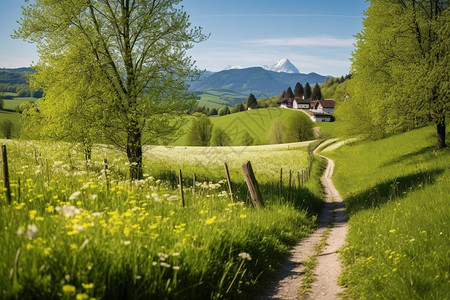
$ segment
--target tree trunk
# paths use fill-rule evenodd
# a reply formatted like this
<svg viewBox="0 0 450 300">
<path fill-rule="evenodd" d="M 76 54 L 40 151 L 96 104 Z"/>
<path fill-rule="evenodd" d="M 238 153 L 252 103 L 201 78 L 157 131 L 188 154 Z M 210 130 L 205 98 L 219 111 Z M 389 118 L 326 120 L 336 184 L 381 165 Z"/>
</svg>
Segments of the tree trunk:
<svg viewBox="0 0 450 300">
<path fill-rule="evenodd" d="M 136 127 L 129 129 L 127 139 L 127 155 L 130 165 L 130 180 L 139 180 L 143 178 L 142 163 L 142 147 L 141 132 L 139 128 Z"/>
<path fill-rule="evenodd" d="M 446 131 L 445 116 L 442 120 L 438 121 L 436 121 L 437 129 L 437 140 L 436 149 L 438 150 L 442 149 L 446 147 L 445 139 Z"/>
</svg>

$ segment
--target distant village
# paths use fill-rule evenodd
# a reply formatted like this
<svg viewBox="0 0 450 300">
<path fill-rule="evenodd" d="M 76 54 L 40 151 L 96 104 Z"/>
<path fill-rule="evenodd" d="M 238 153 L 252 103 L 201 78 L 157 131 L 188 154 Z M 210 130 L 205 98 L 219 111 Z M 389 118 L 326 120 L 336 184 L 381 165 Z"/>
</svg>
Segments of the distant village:
<svg viewBox="0 0 450 300">
<path fill-rule="evenodd" d="M 304 99 L 304 96 L 300 97 L 288 98 L 282 98 L 277 101 L 278 106 L 282 108 L 291 109 L 296 109 L 301 110 L 308 114 L 313 122 L 332 122 L 335 120 L 334 115 L 335 100 L 328 99 L 324 100 L 318 100 Z"/>
</svg>

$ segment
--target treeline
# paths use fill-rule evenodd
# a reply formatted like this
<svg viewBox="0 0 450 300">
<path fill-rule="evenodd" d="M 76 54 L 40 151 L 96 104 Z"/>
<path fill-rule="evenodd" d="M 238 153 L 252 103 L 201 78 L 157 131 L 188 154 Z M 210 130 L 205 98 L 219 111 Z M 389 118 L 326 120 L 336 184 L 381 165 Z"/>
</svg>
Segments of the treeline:
<svg viewBox="0 0 450 300">
<path fill-rule="evenodd" d="M 297 82 L 295 86 L 293 92 L 291 87 L 288 87 L 288 89 L 283 91 L 279 97 L 280 99 L 285 98 L 299 98 L 315 100 L 320 100 L 324 99 L 323 94 L 322 96 L 321 88 L 319 84 L 316 84 L 312 90 L 311 87 L 309 83 L 307 82 L 303 88 L 303 85 L 299 82 Z"/>
<path fill-rule="evenodd" d="M 29 86 L 28 79 L 26 75 L 34 72 L 34 70 L 29 68 L 21 68 L 19 69 L 0 69 L 0 93 L 15 93 L 17 97 L 28 97 L 41 98 L 44 92 L 40 89 L 34 89 Z M 7 95 L 3 95 L 3 99 L 12 99 L 14 96 Z"/>
<path fill-rule="evenodd" d="M 251 109 L 255 109 L 271 107 L 277 107 L 276 101 L 276 97 L 264 98 L 259 100 L 251 93 L 246 101 L 241 102 L 234 105 L 234 107 L 224 106 L 218 109 L 214 108 L 210 108 L 203 106 L 198 107 L 195 112 L 204 114 L 208 116 L 216 116 L 214 115 L 222 116 L 247 110 Z"/>
</svg>

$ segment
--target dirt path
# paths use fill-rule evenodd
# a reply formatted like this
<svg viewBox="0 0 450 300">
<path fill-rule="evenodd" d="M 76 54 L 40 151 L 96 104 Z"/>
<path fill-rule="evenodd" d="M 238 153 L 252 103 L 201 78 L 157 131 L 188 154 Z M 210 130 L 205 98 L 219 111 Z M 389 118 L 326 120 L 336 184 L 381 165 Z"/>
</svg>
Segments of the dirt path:
<svg viewBox="0 0 450 300">
<path fill-rule="evenodd" d="M 272 283 L 265 294 L 258 299 L 299 299 L 299 291 L 302 285 L 302 279 L 305 267 L 302 263 L 307 260 L 312 256 L 317 254 L 314 247 L 321 242 L 322 235 L 331 222 L 333 226 L 327 240 L 327 245 L 317 258 L 318 263 L 314 271 L 316 280 L 312 283 L 310 292 L 302 299 L 339 299 L 338 294 L 341 290 L 337 283 L 337 279 L 341 271 L 337 250 L 344 244 L 347 231 L 347 218 L 344 204 L 331 180 L 334 168 L 334 163 L 331 159 L 321 156 L 329 161 L 321 180 L 325 193 L 325 202 L 324 207 L 319 217 L 319 226 L 317 230 L 306 239 L 302 240 L 294 247 L 279 273 L 277 280 Z"/>
</svg>

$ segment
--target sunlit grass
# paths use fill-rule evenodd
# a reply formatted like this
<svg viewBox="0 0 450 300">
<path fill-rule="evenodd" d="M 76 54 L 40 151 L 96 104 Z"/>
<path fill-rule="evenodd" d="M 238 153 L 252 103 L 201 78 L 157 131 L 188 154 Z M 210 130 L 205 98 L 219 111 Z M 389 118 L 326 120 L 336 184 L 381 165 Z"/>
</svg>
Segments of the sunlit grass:
<svg viewBox="0 0 450 300">
<path fill-rule="evenodd" d="M 321 166 L 313 167 L 314 178 L 295 192 L 290 200 L 285 191 L 280 198 L 278 185 L 261 175 L 282 165 L 288 167 L 283 159 L 278 160 L 278 151 L 289 153 L 286 149 L 240 149 L 242 159 L 251 159 L 261 184 L 266 205 L 265 209 L 253 209 L 249 204 L 247 194 L 238 176 L 241 160 L 229 161 L 234 184 L 235 202 L 230 201 L 221 159 L 202 166 L 194 157 L 201 158 L 203 149 L 178 149 L 156 148 L 147 152 L 145 159 L 144 180 L 130 183 L 127 179 L 127 164 L 123 155 L 103 147 L 96 147 L 87 169 L 82 152 L 68 144 L 47 142 L 3 141 L 7 143 L 13 203 L 8 206 L 3 192 L 0 197 L 0 243 L 7 246 L 0 249 L 0 298 L 40 299 L 70 298 L 137 299 L 160 298 L 193 299 L 246 298 L 258 291 L 261 284 L 273 275 L 292 245 L 311 231 L 314 226 L 315 214 L 320 206 L 317 176 Z M 186 175 L 184 185 L 186 208 L 182 205 L 176 182 L 163 180 L 157 175 L 173 171 L 181 167 Z M 306 168 L 308 161 L 306 147 L 298 145 L 292 152 L 300 158 L 291 168 Z M 103 158 L 107 158 L 109 171 L 106 178 L 103 173 Z M 198 174 L 195 184 L 189 175 Z M 222 149 L 220 157 L 231 151 Z"/>
<path fill-rule="evenodd" d="M 450 294 L 450 237 L 448 232 L 450 216 L 449 196 L 450 192 L 450 157 L 448 149 L 434 152 L 435 134 L 435 127 L 427 127 L 378 141 L 369 141 L 343 147 L 327 154 L 334 158 L 336 163 L 334 181 L 350 211 L 349 230 L 346 246 L 342 251 L 345 267 L 341 282 L 347 287 L 347 291 L 351 298 L 410 299 L 448 299 Z"/>
</svg>

